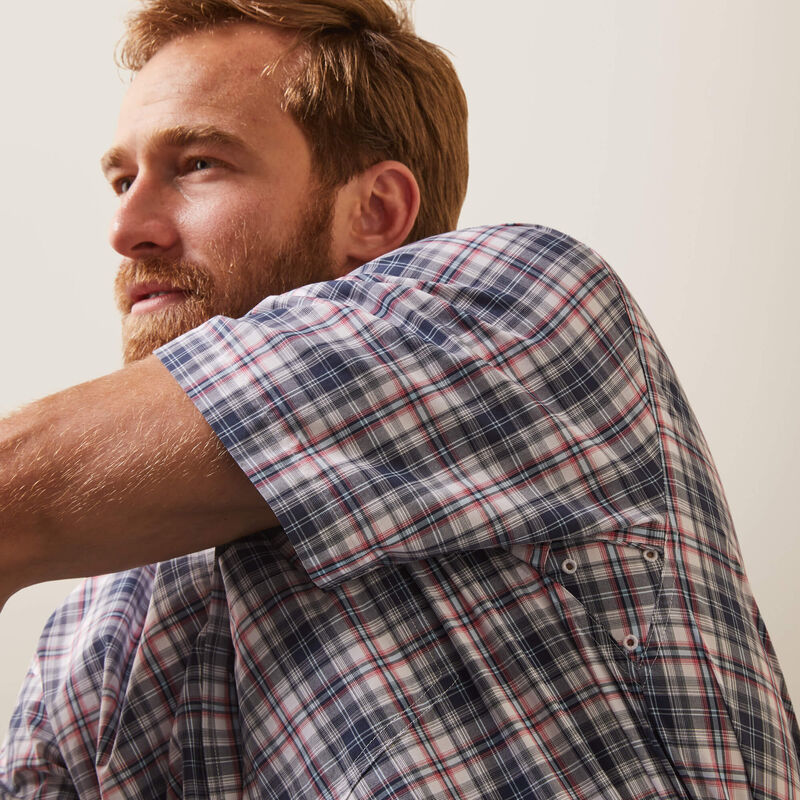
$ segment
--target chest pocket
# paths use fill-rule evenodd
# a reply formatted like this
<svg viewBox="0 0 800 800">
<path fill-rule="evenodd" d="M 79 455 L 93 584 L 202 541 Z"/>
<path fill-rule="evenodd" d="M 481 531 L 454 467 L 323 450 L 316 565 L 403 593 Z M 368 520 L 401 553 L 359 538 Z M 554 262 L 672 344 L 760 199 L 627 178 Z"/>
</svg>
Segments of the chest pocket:
<svg viewBox="0 0 800 800">
<path fill-rule="evenodd" d="M 572 543 L 557 541 L 550 544 L 544 571 L 553 580 L 558 582 L 574 596 L 599 625 L 603 627 L 619 646 L 633 656 L 641 653 L 648 640 L 652 620 L 661 585 L 663 553 L 654 547 L 599 541 Z"/>
</svg>

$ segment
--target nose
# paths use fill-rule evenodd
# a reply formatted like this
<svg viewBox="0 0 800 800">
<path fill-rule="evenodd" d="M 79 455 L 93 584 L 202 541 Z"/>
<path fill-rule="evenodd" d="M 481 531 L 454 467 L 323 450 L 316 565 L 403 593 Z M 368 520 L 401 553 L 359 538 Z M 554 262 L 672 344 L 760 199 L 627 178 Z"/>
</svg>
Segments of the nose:
<svg viewBox="0 0 800 800">
<path fill-rule="evenodd" d="M 179 244 L 179 234 L 174 205 L 169 188 L 159 184 L 155 178 L 140 173 L 125 193 L 121 195 L 119 205 L 112 219 L 109 237 L 112 247 L 120 254 L 131 259 L 152 256 L 176 255 Z"/>
</svg>

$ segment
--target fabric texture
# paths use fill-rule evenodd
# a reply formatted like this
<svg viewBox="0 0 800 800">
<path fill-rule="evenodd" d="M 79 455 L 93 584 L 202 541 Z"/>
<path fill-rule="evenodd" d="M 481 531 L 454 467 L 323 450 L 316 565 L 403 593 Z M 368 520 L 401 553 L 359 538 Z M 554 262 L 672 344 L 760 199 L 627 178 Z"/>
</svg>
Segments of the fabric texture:
<svg viewBox="0 0 800 800">
<path fill-rule="evenodd" d="M 217 549 L 85 582 L 52 616 L 29 672 L 0 762 L 1 796 L 109 798 L 469 798 L 778 800 L 800 796 L 797 723 L 775 657 L 745 577 L 733 528 L 711 455 L 671 367 L 645 318 L 615 274 L 592 250 L 559 232 L 540 227 L 504 226 L 444 234 L 396 251 L 339 279 L 266 299 L 240 321 L 217 317 L 157 352 L 284 526 Z"/>
</svg>

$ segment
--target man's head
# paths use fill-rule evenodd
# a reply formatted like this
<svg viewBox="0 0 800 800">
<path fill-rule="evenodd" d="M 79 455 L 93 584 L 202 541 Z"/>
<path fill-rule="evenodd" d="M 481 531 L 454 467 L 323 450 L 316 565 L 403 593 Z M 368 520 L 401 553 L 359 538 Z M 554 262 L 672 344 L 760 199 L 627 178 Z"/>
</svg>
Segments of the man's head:
<svg viewBox="0 0 800 800">
<path fill-rule="evenodd" d="M 121 55 L 123 63 L 137 73 L 123 105 L 114 147 L 104 159 L 105 169 L 121 200 L 112 228 L 112 243 L 125 257 L 117 283 L 128 362 L 144 356 L 157 346 L 217 313 L 242 315 L 264 296 L 339 275 L 406 242 L 455 227 L 466 184 L 466 110 L 462 90 L 448 61 L 435 47 L 416 38 L 405 21 L 379 0 L 285 0 L 271 3 L 254 0 L 148 0 L 131 19 Z"/>
</svg>

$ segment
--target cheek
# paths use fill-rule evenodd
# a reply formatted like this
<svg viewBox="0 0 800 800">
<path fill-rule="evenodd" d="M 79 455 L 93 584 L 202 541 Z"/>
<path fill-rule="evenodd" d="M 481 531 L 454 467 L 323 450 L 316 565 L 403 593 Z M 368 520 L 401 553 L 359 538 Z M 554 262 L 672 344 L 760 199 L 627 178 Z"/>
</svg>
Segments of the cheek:
<svg viewBox="0 0 800 800">
<path fill-rule="evenodd" d="M 181 216 L 180 221 L 186 255 L 191 258 L 191 253 L 199 254 L 221 249 L 227 250 L 237 243 L 242 244 L 243 237 L 274 238 L 272 234 L 278 235 L 290 220 L 281 218 L 279 207 L 240 190 L 209 192 L 209 196 L 188 203 Z"/>
</svg>

